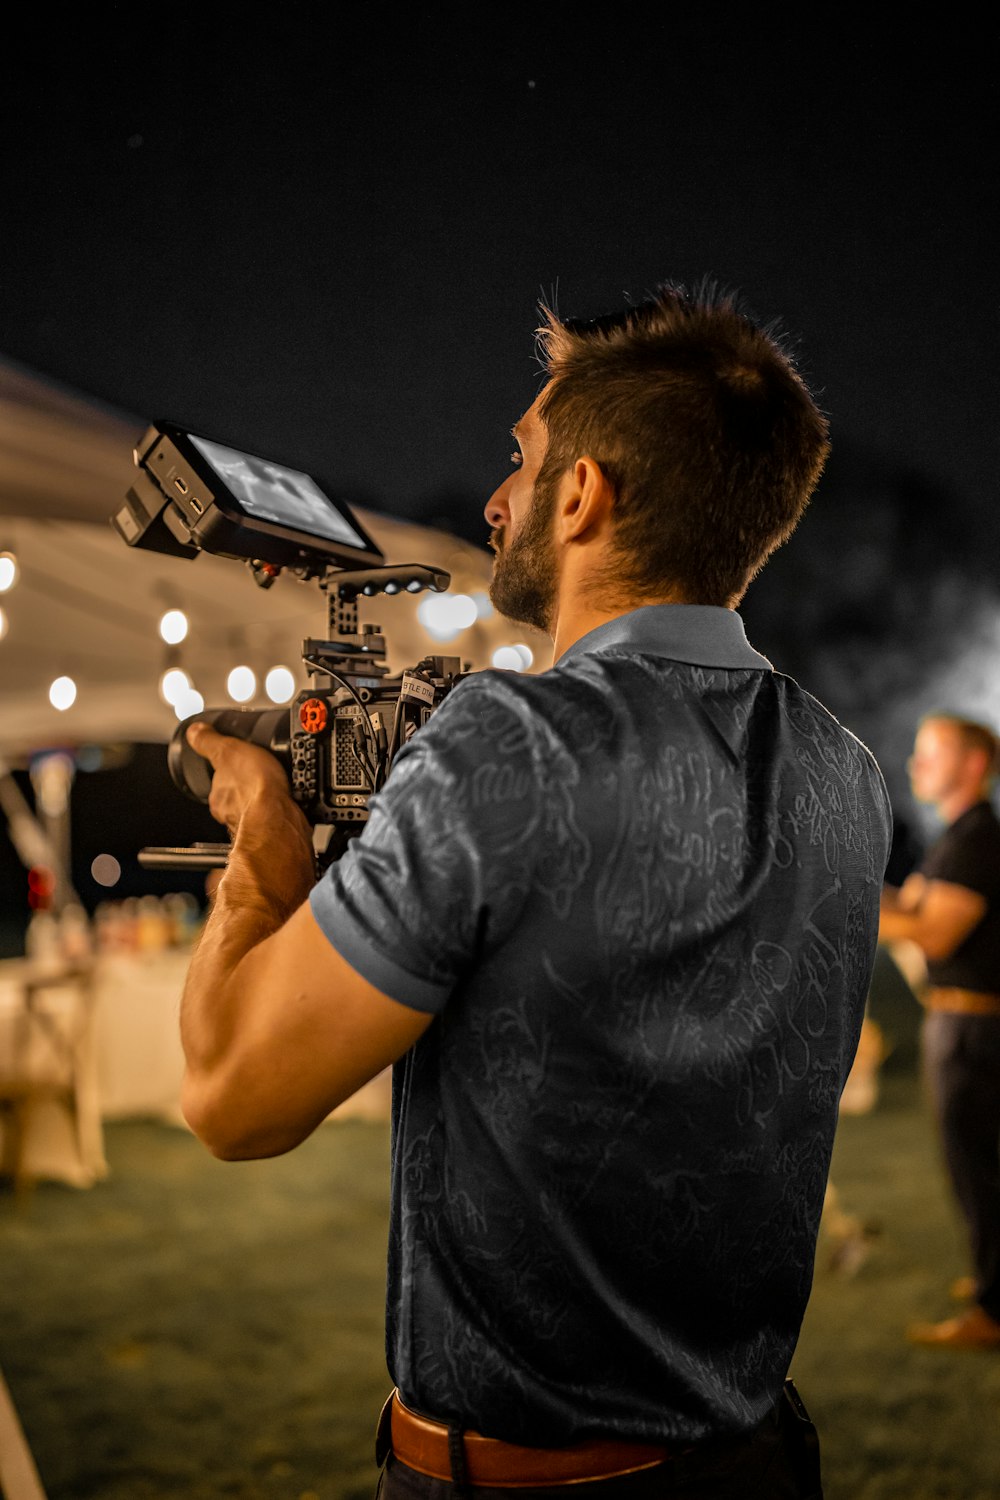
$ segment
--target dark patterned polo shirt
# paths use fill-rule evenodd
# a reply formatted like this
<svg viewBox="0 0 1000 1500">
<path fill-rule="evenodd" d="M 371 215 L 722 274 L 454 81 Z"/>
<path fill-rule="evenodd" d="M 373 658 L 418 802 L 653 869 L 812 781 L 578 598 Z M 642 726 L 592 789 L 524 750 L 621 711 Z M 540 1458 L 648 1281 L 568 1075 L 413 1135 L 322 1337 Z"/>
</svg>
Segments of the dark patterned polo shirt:
<svg viewBox="0 0 1000 1500">
<path fill-rule="evenodd" d="M 601 1433 L 672 1442 L 752 1429 L 780 1394 L 810 1291 L 815 1244 L 842 1088 L 856 1047 L 877 939 L 879 893 L 889 850 L 890 807 L 871 753 L 812 698 L 748 646 L 739 616 L 719 607 L 656 605 L 641 608 L 588 633 L 543 675 L 483 672 L 462 681 L 398 758 L 365 831 L 313 891 L 313 913 L 339 953 L 384 994 L 437 1018 L 395 1069 L 387 1341 L 390 1372 L 408 1406 L 499 1438 L 546 1447 Z"/>
</svg>

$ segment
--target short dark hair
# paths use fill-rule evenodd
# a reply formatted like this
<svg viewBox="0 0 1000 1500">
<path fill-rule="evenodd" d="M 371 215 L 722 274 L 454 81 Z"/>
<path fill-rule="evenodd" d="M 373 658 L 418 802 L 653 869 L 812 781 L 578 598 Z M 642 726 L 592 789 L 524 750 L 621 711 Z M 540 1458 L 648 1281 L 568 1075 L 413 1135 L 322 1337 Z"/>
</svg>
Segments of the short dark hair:
<svg viewBox="0 0 1000 1500">
<path fill-rule="evenodd" d="M 615 492 L 615 582 L 642 598 L 674 591 L 689 602 L 735 605 L 768 557 L 793 531 L 819 478 L 829 448 L 827 425 L 774 328 L 756 325 L 734 295 L 704 283 L 693 296 L 673 285 L 662 285 L 651 300 L 591 321 L 561 320 L 543 304 L 538 348 L 551 381 L 538 410 L 548 431 L 548 449 L 538 478 L 541 489 L 586 454 L 599 463 Z"/>
<path fill-rule="evenodd" d="M 922 717 L 920 723 L 937 722 L 948 723 L 955 728 L 964 747 L 968 750 L 978 750 L 985 754 L 987 762 L 987 777 L 995 777 L 1000 769 L 1000 739 L 995 731 L 987 724 L 950 711 L 931 711 Z"/>
</svg>

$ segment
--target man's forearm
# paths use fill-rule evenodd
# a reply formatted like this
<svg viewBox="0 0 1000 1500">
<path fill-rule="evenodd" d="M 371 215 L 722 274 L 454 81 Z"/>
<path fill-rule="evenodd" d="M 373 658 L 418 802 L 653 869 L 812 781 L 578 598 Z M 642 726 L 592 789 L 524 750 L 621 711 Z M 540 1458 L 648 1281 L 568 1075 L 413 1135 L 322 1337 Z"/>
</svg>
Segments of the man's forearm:
<svg viewBox="0 0 1000 1500">
<path fill-rule="evenodd" d="M 262 941 L 280 928 L 307 897 L 315 880 L 315 860 L 308 823 L 290 798 L 261 797 L 246 808 L 236 833 L 227 869 L 216 893 L 214 905 L 190 965 L 181 1006 L 181 1039 L 189 1069 L 195 1072 L 211 1067 L 226 1053 L 239 1020 L 241 987 L 238 967 Z"/>
<path fill-rule="evenodd" d="M 925 925 L 919 912 L 903 910 L 897 907 L 883 906 L 880 913 L 879 928 L 879 940 L 883 942 L 910 941 L 923 948 L 922 937 L 926 941 Z"/>
<path fill-rule="evenodd" d="M 903 890 L 895 900 L 891 892 L 884 893 L 881 905 L 879 937 L 884 942 L 908 941 L 917 945 L 931 963 L 945 960 L 958 950 L 986 915 L 987 905 L 985 897 L 969 888 L 945 881 L 923 881 L 922 885 Z"/>
</svg>

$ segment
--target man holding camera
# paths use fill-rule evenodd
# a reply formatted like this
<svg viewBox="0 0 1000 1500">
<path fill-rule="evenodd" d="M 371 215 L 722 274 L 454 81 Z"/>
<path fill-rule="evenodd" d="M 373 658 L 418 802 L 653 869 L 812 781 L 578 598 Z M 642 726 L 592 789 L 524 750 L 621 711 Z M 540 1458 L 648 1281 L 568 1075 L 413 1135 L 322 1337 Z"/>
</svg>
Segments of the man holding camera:
<svg viewBox="0 0 1000 1500">
<path fill-rule="evenodd" d="M 275 758 L 196 724 L 189 742 L 215 766 L 211 810 L 233 831 L 233 851 L 184 994 L 185 1114 L 211 1151 L 230 1159 L 292 1149 L 369 1077 L 396 1062 L 387 1318 L 393 1393 L 378 1428 L 382 1497 L 588 1495 L 605 1500 L 693 1494 L 744 1499 L 821 1495 L 816 1433 L 786 1376 L 806 1303 L 840 1094 L 857 1044 L 874 953 L 891 813 L 873 757 L 817 703 L 749 646 L 735 608 L 751 579 L 799 521 L 826 458 L 826 424 L 780 345 L 725 296 L 663 288 L 652 301 L 588 324 L 548 319 L 540 337 L 549 379 L 515 429 L 514 469 L 485 507 L 496 557 L 492 595 L 498 610 L 550 633 L 555 665 L 536 676 L 483 671 L 462 681 L 401 753 L 361 835 L 315 886 L 311 837 Z"/>
</svg>

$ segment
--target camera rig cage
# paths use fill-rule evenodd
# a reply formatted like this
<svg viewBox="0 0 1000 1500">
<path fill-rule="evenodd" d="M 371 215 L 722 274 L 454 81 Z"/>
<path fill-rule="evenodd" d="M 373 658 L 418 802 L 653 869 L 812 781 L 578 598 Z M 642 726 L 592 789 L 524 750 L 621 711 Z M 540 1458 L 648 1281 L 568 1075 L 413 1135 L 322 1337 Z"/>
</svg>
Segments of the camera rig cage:
<svg viewBox="0 0 1000 1500">
<path fill-rule="evenodd" d="M 180 723 L 167 749 L 172 781 L 189 797 L 208 802 L 212 768 L 186 741 L 186 725 L 199 721 L 270 750 L 284 765 L 292 794 L 312 825 L 328 829 L 325 846 L 317 851 L 321 869 L 337 857 L 368 820 L 368 800 L 383 785 L 395 755 L 463 675 L 458 657 L 431 655 L 393 677 L 386 662 L 386 638 L 377 624 L 359 624 L 358 601 L 361 597 L 446 590 L 450 574 L 425 564 L 391 565 L 346 504 L 327 495 L 309 474 L 212 441 L 166 421 L 152 424 L 133 452 L 136 473 L 123 503 L 110 521 L 127 545 L 191 560 L 203 551 L 245 562 L 258 586 L 269 589 L 283 570 L 316 583 L 327 599 L 327 635 L 303 641 L 302 660 L 311 681 L 289 707 L 273 709 L 207 708 Z M 227 862 L 229 845 L 220 843 L 143 849 L 139 864 L 154 868 L 222 866 Z"/>
</svg>

